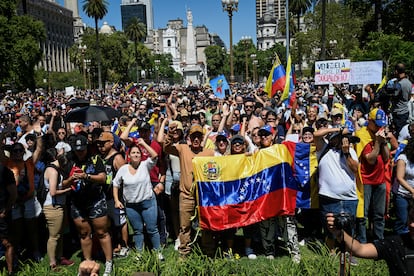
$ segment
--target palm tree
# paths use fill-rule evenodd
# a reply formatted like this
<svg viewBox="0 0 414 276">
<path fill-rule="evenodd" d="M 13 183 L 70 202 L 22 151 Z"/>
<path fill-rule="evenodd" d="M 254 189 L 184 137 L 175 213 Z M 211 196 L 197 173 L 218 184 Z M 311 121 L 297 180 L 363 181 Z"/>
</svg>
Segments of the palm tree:
<svg viewBox="0 0 414 276">
<path fill-rule="evenodd" d="M 82 5 L 83 11 L 88 15 L 86 16 L 94 18 L 95 22 L 96 45 L 97 51 L 98 78 L 98 83 L 100 91 L 102 88 L 101 63 L 101 53 L 99 43 L 99 38 L 98 21 L 100 20 L 107 14 L 108 10 L 107 8 L 109 4 L 107 0 L 84 0 L 83 3 L 83 7 Z"/>
<path fill-rule="evenodd" d="M 289 10 L 295 14 L 296 14 L 297 18 L 297 32 L 301 31 L 300 30 L 300 16 L 306 12 L 311 5 L 311 0 L 290 0 Z"/>
<path fill-rule="evenodd" d="M 141 22 L 139 18 L 135 17 L 134 17 L 129 20 L 129 21 L 126 27 L 125 32 L 128 39 L 134 42 L 134 49 L 135 59 L 137 74 L 137 84 L 139 81 L 139 73 L 138 69 L 139 65 L 138 56 L 138 43 L 140 42 L 146 37 L 147 29 L 146 25 L 142 22 Z"/>
<path fill-rule="evenodd" d="M 291 0 L 289 9 L 294 13 L 296 14 L 297 18 L 297 28 L 296 33 L 300 33 L 300 16 L 305 13 L 307 9 L 312 5 L 311 0 Z M 302 74 L 302 61 L 301 46 L 299 42 L 298 44 L 298 55 L 299 73 L 300 77 Z"/>
</svg>

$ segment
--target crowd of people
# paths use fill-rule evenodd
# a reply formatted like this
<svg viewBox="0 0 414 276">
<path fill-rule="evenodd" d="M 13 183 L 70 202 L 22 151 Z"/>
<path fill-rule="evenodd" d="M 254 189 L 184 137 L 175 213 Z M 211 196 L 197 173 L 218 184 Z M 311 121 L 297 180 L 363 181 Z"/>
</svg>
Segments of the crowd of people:
<svg viewBox="0 0 414 276">
<path fill-rule="evenodd" d="M 96 243 L 101 247 L 105 276 L 111 275 L 114 256 L 126 256 L 131 249 L 139 251 L 149 248 L 155 251 L 160 261 L 164 260 L 162 248 L 172 241 L 183 259 L 191 253 L 196 222 L 193 218 L 197 204 L 194 184 L 192 158 L 201 156 L 252 155 L 264 148 L 288 142 L 309 144 L 316 149 L 318 168 L 308 184 L 317 190 L 318 207 L 297 209 L 296 215 L 271 218 L 243 228 L 245 257 L 256 260 L 258 253 L 272 260 L 278 253 L 278 236 L 284 241 L 293 262 L 301 262 L 300 239 L 326 239 L 327 246 L 335 253 L 337 239 L 343 239 L 356 256 L 376 258 L 401 257 L 401 262 L 390 262 L 394 275 L 406 275 L 408 268 L 404 263 L 407 248 L 412 250 L 414 243 L 414 225 L 409 223 L 410 202 L 414 200 L 414 141 L 411 137 L 414 133 L 414 91 L 402 64 L 396 64 L 394 79 L 378 92 L 375 86 L 355 87 L 339 85 L 329 87 L 315 86 L 310 80 L 296 83 L 295 98 L 288 103 L 280 100 L 282 90 L 269 97 L 261 86 L 233 86 L 223 99 L 216 97 L 211 88 L 171 86 L 155 91 L 138 91 L 131 94 L 121 88 L 109 91 L 77 91 L 75 97 L 57 93 L 53 95 L 26 92 L 6 95 L 0 103 L 1 123 L 0 178 L 0 234 L 9 273 L 15 271 L 18 258 L 26 248 L 33 260 L 40 261 L 45 247 L 51 270 L 59 270 L 59 265 L 73 265 L 65 248 L 79 246 L 86 262 L 97 258 Z M 226 258 L 232 258 L 236 249 L 234 243 L 236 228 L 219 232 L 203 230 L 200 243 L 205 253 L 213 256 L 220 245 Z M 87 105 L 109 106 L 119 111 L 119 115 L 110 121 L 69 122 L 65 117 L 86 103 L 78 99 L 87 99 Z M 390 216 L 390 209 L 394 217 L 394 233 L 403 237 L 395 248 L 398 254 L 386 254 L 385 220 Z M 335 223 L 338 214 L 349 216 L 350 222 L 344 230 Z M 37 237 L 45 226 L 48 230 L 47 244 L 42 244 Z M 40 200 L 40 189 L 44 186 L 47 192 L 45 199 Z M 303 234 L 298 234 L 298 223 L 303 226 Z"/>
</svg>

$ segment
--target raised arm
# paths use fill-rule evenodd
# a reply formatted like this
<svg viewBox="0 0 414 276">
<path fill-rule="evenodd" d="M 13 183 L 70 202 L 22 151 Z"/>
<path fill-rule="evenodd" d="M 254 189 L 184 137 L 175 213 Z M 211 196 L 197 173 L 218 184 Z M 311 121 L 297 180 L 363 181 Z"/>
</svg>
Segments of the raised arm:
<svg viewBox="0 0 414 276">
<path fill-rule="evenodd" d="M 133 126 L 136 124 L 137 118 L 133 118 L 128 124 L 124 131 L 122 133 L 120 137 L 120 139 L 127 145 L 125 146 L 130 146 L 132 144 L 132 140 L 129 137 L 130 132 Z"/>
</svg>

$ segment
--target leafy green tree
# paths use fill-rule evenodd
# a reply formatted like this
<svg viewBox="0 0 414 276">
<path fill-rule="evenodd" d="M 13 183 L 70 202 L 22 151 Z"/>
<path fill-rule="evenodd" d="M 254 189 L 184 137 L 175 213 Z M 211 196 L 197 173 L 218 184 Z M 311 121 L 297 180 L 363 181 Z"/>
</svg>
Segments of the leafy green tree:
<svg viewBox="0 0 414 276">
<path fill-rule="evenodd" d="M 43 23 L 28 16 L 18 16 L 16 13 L 17 1 L 1 1 L 0 6 L 0 84 L 8 83 L 18 89 L 30 88 L 33 92 L 35 88 L 34 68 L 41 61 L 42 53 L 39 45 L 45 38 L 45 29 Z"/>
<path fill-rule="evenodd" d="M 396 64 L 401 62 L 405 64 L 407 68 L 413 68 L 414 64 L 414 42 L 402 40 L 404 39 L 400 36 L 396 35 L 390 35 L 378 32 L 371 33 L 368 37 L 368 41 L 366 45 L 363 49 L 356 48 L 351 52 L 351 56 L 353 61 L 382 60 L 383 60 L 386 74 L 391 75 L 393 66 Z"/>
<path fill-rule="evenodd" d="M 296 14 L 297 20 L 297 30 L 296 34 L 300 33 L 300 17 L 308 10 L 311 5 L 311 1 L 309 0 L 291 0 L 289 3 L 289 10 L 295 14 Z M 297 39 L 297 50 L 298 48 L 297 55 L 297 59 L 299 67 L 299 70 L 298 75 L 301 76 L 302 74 L 302 54 L 301 45 Z"/>
<path fill-rule="evenodd" d="M 247 64 L 249 77 L 253 77 L 253 71 L 252 73 L 253 68 L 252 61 L 250 57 L 251 54 L 255 54 L 257 51 L 253 42 L 250 38 L 249 40 L 240 40 L 233 48 L 234 62 L 234 66 L 235 76 L 244 76 L 237 79 L 241 82 L 241 80 L 246 81 L 246 62 Z"/>
<path fill-rule="evenodd" d="M 99 89 L 102 89 L 101 63 L 101 52 L 99 44 L 99 36 L 98 21 L 102 19 L 107 13 L 108 1 L 106 0 L 84 0 L 83 3 L 83 11 L 88 15 L 86 16 L 94 18 L 95 24 L 96 46 L 97 51 L 96 53 L 97 57 L 98 77 L 98 83 Z"/>
<path fill-rule="evenodd" d="M 224 48 L 221 47 L 216 45 L 211 45 L 206 47 L 204 52 L 206 57 L 207 69 L 207 73 L 210 78 L 213 78 L 221 74 L 228 74 L 230 70 L 229 71 L 228 62 L 228 56 Z"/>
<path fill-rule="evenodd" d="M 360 46 L 359 39 L 362 32 L 362 27 L 364 23 L 364 20 L 354 15 L 350 7 L 342 4 L 334 3 L 326 3 L 326 59 L 346 58 L 350 58 L 352 50 Z M 293 54 L 293 62 L 297 64 L 299 55 L 297 45 L 301 45 L 301 54 L 305 62 L 310 65 L 314 63 L 314 61 L 320 59 L 322 50 L 321 35 L 322 5 L 317 5 L 314 13 L 305 14 L 305 23 L 307 27 L 306 33 L 300 32 L 295 36 L 297 44 L 292 49 Z"/>
<path fill-rule="evenodd" d="M 146 36 L 146 25 L 142 22 L 141 22 L 139 18 L 135 17 L 133 17 L 128 23 L 126 27 L 125 33 L 129 40 L 131 40 L 134 44 L 134 53 L 137 75 L 137 82 L 139 82 L 139 62 L 140 58 L 138 55 L 138 43 L 142 41 Z"/>
</svg>

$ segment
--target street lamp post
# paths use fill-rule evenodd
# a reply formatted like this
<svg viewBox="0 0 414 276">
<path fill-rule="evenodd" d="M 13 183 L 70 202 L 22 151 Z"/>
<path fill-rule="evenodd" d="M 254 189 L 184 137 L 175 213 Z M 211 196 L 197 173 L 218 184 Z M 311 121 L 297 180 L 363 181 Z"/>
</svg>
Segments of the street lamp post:
<svg viewBox="0 0 414 276">
<path fill-rule="evenodd" d="M 246 83 L 249 82 L 249 73 L 248 62 L 249 64 L 248 57 L 248 47 L 250 43 L 251 39 L 251 37 L 249 36 L 242 36 L 241 40 L 245 47 L 245 81 Z"/>
<path fill-rule="evenodd" d="M 87 47 L 88 46 L 84 45 L 82 46 L 80 43 L 79 48 L 80 50 L 82 55 L 83 69 L 83 79 L 84 87 L 83 85 L 85 92 L 87 88 L 86 85 L 87 87 L 86 80 L 86 69 L 85 54 Z"/>
<path fill-rule="evenodd" d="M 158 87 L 159 85 L 159 69 L 160 61 L 161 60 L 157 59 L 153 62 L 155 62 L 156 68 L 156 83 Z M 159 87 L 158 88 L 159 90 Z"/>
<path fill-rule="evenodd" d="M 258 61 L 256 59 L 256 54 L 251 54 L 250 57 L 252 59 L 253 67 L 253 83 L 256 83 L 257 80 L 256 75 L 256 68 Z"/>
<path fill-rule="evenodd" d="M 230 46 L 230 79 L 231 83 L 233 83 L 235 79 L 234 75 L 233 60 L 233 48 L 232 43 L 233 45 L 232 30 L 232 21 L 233 11 L 237 11 L 238 9 L 238 0 L 221 0 L 223 9 L 223 11 L 227 11 L 229 18 L 229 26 Z"/>
<path fill-rule="evenodd" d="M 48 96 L 50 92 L 51 93 L 50 77 L 50 69 L 49 64 L 50 60 L 50 57 L 47 53 L 46 57 L 46 61 L 47 77 L 47 83 L 48 87 L 47 90 Z"/>
<path fill-rule="evenodd" d="M 337 56 L 333 53 L 336 51 L 334 51 L 338 43 L 336 39 L 332 40 L 329 40 L 329 51 L 330 49 L 329 54 L 330 58 L 338 59 L 337 58 Z"/>
</svg>

